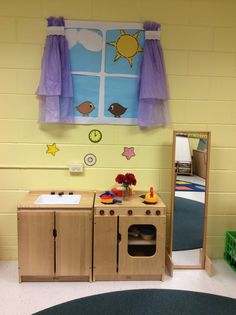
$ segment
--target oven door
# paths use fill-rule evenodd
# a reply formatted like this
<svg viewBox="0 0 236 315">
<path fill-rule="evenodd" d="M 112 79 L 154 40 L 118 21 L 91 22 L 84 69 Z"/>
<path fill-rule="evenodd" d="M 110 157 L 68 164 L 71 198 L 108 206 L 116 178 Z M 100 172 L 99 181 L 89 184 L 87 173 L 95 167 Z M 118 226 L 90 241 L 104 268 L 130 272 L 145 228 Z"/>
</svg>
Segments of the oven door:
<svg viewBox="0 0 236 315">
<path fill-rule="evenodd" d="M 165 263 L 164 255 L 165 253 L 165 216 L 162 215 L 157 217 L 153 216 L 148 217 L 146 216 L 119 216 L 119 234 L 120 235 L 118 260 L 118 271 L 120 275 L 159 275 L 164 273 Z"/>
</svg>

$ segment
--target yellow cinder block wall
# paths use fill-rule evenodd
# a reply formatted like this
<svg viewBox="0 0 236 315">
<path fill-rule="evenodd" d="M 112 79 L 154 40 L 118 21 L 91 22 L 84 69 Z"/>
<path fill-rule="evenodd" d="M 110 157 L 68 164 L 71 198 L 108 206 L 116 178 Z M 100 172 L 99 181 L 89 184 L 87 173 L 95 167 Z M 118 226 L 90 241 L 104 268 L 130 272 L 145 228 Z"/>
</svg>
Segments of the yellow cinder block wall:
<svg viewBox="0 0 236 315">
<path fill-rule="evenodd" d="M 0 179 L 0 259 L 17 259 L 16 206 L 30 189 L 108 189 L 113 184 L 115 175 L 119 172 L 131 171 L 136 174 L 138 182 L 137 188 L 147 190 L 151 185 L 155 186 L 169 207 L 170 202 L 172 133 L 174 129 L 199 130 L 209 130 L 212 134 L 207 250 L 208 255 L 213 258 L 223 256 L 225 230 L 236 229 L 236 57 L 236 1 L 190 0 L 98 0 L 37 0 L 1 0 L 0 6 Z M 46 17 L 52 15 L 57 16 L 61 15 L 68 19 L 103 21 L 143 22 L 148 19 L 162 23 L 161 38 L 168 76 L 172 122 L 169 127 L 142 131 L 137 126 L 99 126 L 103 134 L 103 141 L 97 145 L 89 142 L 87 135 L 92 126 L 79 126 L 56 125 L 40 126 L 37 122 L 38 103 L 34 94 L 39 80 L 41 60 L 46 32 Z M 72 161 L 83 162 L 84 155 L 91 152 L 97 156 L 97 164 L 92 167 L 85 167 L 84 173 L 78 176 L 70 176 L 69 172 L 59 166 L 67 166 Z M 121 154 L 125 146 L 134 147 L 136 156 L 128 161 Z M 60 150 L 55 157 L 46 153 L 47 145 L 55 142 Z M 60 169 L 51 168 L 56 166 Z"/>
</svg>

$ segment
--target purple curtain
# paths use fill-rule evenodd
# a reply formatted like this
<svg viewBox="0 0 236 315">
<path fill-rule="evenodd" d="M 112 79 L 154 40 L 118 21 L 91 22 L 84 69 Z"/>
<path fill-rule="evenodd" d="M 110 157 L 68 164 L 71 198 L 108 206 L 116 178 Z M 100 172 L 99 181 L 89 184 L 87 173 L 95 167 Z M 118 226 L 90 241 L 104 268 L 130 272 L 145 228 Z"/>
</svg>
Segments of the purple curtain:
<svg viewBox="0 0 236 315">
<path fill-rule="evenodd" d="M 39 122 L 46 123 L 73 123 L 74 121 L 72 101 L 73 97 L 72 80 L 69 57 L 69 53 L 67 40 L 64 34 L 64 29 L 65 23 L 63 17 L 56 18 L 54 17 L 50 17 L 47 19 L 48 23 L 48 32 L 43 57 L 42 62 L 40 82 L 36 93 L 39 98 Z"/>
<path fill-rule="evenodd" d="M 169 119 L 168 100 L 168 92 L 166 75 L 163 54 L 160 42 L 159 34 L 160 32 L 160 24 L 153 22 L 145 22 L 144 25 L 145 34 L 144 52 L 140 76 L 139 96 L 138 117 L 138 124 L 140 127 L 163 126 L 169 123 L 170 117 Z"/>
</svg>

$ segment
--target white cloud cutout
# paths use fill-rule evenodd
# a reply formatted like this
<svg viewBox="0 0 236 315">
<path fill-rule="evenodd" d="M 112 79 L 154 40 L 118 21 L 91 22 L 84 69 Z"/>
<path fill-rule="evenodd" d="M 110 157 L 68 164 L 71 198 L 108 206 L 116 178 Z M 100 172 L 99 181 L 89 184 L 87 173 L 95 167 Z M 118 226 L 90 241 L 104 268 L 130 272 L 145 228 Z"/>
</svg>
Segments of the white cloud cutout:
<svg viewBox="0 0 236 315">
<path fill-rule="evenodd" d="M 93 31 L 86 29 L 77 30 L 75 29 L 66 29 L 66 35 L 70 49 L 76 45 L 78 42 L 82 45 L 88 50 L 96 52 L 101 51 L 102 47 L 102 37 L 97 33 Z"/>
</svg>

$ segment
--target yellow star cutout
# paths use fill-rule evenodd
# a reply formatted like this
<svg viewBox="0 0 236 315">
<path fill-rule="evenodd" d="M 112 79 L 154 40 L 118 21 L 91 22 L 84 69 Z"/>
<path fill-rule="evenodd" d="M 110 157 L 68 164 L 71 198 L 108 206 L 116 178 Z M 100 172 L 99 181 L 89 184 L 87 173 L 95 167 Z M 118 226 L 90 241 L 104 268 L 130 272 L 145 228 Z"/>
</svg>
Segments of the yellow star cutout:
<svg viewBox="0 0 236 315">
<path fill-rule="evenodd" d="M 59 151 L 61 151 L 57 148 L 56 143 L 52 143 L 54 144 L 47 145 L 47 149 L 48 148 L 46 153 L 51 154 L 54 156 L 55 156 L 55 154 Z"/>
</svg>

